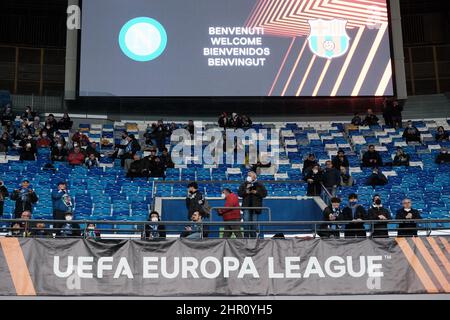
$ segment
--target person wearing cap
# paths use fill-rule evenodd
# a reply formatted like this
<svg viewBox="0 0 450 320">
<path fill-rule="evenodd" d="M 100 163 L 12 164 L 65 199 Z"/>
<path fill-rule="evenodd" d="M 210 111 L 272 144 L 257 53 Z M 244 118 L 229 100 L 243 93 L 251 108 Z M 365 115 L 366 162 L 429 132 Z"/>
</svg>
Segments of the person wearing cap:
<svg viewBox="0 0 450 320">
<path fill-rule="evenodd" d="M 53 220 L 64 220 L 66 212 L 72 212 L 73 208 L 72 202 L 67 190 L 67 186 L 65 182 L 62 181 L 57 184 L 57 189 L 53 190 L 51 195 L 53 204 Z M 53 227 L 57 228 L 62 224 L 56 223 Z"/>
<path fill-rule="evenodd" d="M 32 214 L 33 206 L 38 200 L 38 197 L 32 188 L 30 188 L 30 183 L 27 179 L 22 181 L 20 188 L 16 189 L 11 193 L 10 198 L 11 200 L 16 201 L 15 206 L 14 215 L 16 219 L 20 218 L 24 211 L 30 211 Z"/>
</svg>

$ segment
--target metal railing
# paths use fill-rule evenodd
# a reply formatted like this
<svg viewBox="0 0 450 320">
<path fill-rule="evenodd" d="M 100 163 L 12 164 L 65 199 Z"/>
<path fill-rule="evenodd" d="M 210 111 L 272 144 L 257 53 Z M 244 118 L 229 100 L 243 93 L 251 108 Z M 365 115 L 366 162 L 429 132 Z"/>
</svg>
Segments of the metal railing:
<svg viewBox="0 0 450 320">
<path fill-rule="evenodd" d="M 244 207 L 240 206 L 242 207 L 211 207 L 211 211 L 226 210 L 261 210 L 268 211 L 268 221 L 272 221 L 272 213 L 271 208 L 267 207 Z M 213 215 L 211 215 L 210 221 L 214 221 L 212 219 Z"/>
</svg>

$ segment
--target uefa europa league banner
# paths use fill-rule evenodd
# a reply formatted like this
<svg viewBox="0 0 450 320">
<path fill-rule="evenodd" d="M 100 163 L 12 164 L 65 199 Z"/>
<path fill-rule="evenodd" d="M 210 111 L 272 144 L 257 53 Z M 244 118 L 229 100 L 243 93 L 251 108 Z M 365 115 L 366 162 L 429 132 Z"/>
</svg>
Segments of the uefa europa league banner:
<svg viewBox="0 0 450 320">
<path fill-rule="evenodd" d="M 268 240 L 210 239 L 199 241 L 183 239 L 158 241 L 122 240 L 101 241 L 74 239 L 33 239 L 1 238 L 0 265 L 0 295 L 83 295 L 178 296 L 219 295 L 312 295 L 411 293 L 437 293 L 450 292 L 449 281 L 449 239 L 445 237 L 369 240 L 328 240 L 272 239 Z"/>
</svg>

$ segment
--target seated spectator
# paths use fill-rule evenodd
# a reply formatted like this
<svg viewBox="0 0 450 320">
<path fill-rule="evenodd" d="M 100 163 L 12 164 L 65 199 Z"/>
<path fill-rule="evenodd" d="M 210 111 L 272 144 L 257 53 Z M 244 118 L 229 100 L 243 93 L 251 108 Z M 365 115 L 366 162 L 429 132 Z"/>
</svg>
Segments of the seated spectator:
<svg viewBox="0 0 450 320">
<path fill-rule="evenodd" d="M 149 173 L 149 171 L 147 167 L 146 166 L 146 161 L 143 160 L 145 159 L 141 159 L 139 155 L 135 154 L 132 159 L 126 159 L 125 161 L 124 168 L 127 173 L 127 177 L 131 178 L 142 177 L 148 177 Z"/>
<path fill-rule="evenodd" d="M 12 236 L 19 237 L 32 237 L 33 233 L 33 225 L 30 223 L 26 221 L 21 221 L 23 222 L 17 222 L 12 225 Z M 20 219 L 25 220 L 30 220 L 31 218 L 31 211 L 26 210 L 21 213 L 20 218 Z"/>
<path fill-rule="evenodd" d="M 305 176 L 311 168 L 317 164 L 318 164 L 318 161 L 316 159 L 314 154 L 310 153 L 306 159 L 304 160 L 303 165 L 302 174 Z"/>
<path fill-rule="evenodd" d="M 195 128 L 193 120 L 188 120 L 188 123 L 185 128 L 190 134 L 192 138 L 193 134 L 194 136 Z"/>
<path fill-rule="evenodd" d="M 386 176 L 377 168 L 373 168 L 372 174 L 369 176 L 366 182 L 366 185 L 369 185 L 373 187 L 378 186 L 382 186 L 387 184 L 388 182 L 388 180 Z"/>
<path fill-rule="evenodd" d="M 54 161 L 66 161 L 68 156 L 68 151 L 66 147 L 60 142 L 59 142 L 52 148 L 51 155 L 51 160 Z"/>
<path fill-rule="evenodd" d="M 403 136 L 407 143 L 414 142 L 421 142 L 420 133 L 418 129 L 414 126 L 413 125 L 411 121 L 408 121 L 407 126 L 404 131 L 402 136 Z"/>
<path fill-rule="evenodd" d="M 88 223 L 86 227 L 84 234 L 83 232 L 83 237 L 86 239 L 90 239 L 97 240 L 101 238 L 101 236 L 100 231 L 96 229 L 96 224 L 92 223 Z"/>
<path fill-rule="evenodd" d="M 37 147 L 40 148 L 50 148 L 52 144 L 52 141 L 48 135 L 48 133 L 46 130 L 42 130 L 40 133 L 39 137 L 37 139 Z"/>
<path fill-rule="evenodd" d="M 323 210 L 323 220 L 327 222 L 332 221 L 332 222 L 342 220 L 341 216 L 342 212 L 340 208 L 341 201 L 342 200 L 334 196 L 331 200 L 331 205 L 327 207 Z M 317 232 L 319 236 L 324 238 L 333 237 L 338 238 L 340 237 L 339 230 L 339 226 L 336 224 L 330 224 L 326 223 L 319 226 L 317 226 L 321 229 Z"/>
<path fill-rule="evenodd" d="M 77 143 L 81 146 L 86 146 L 90 143 L 89 139 L 86 135 L 82 133 L 80 129 L 78 129 L 74 134 L 71 139 L 73 143 Z"/>
<path fill-rule="evenodd" d="M 164 166 L 161 162 L 160 158 L 159 157 L 155 157 L 153 160 L 153 161 L 150 166 L 150 177 L 161 177 L 161 178 L 165 176 L 165 170 Z"/>
<path fill-rule="evenodd" d="M 9 139 L 9 134 L 6 132 L 4 132 L 1 137 L 0 140 L 0 152 L 4 152 L 4 153 L 8 152 L 9 149 L 14 147 L 14 146 L 10 138 Z"/>
<path fill-rule="evenodd" d="M 32 111 L 30 106 L 27 106 L 24 112 L 21 116 L 21 119 L 28 122 L 28 121 L 32 122 L 36 116 L 36 112 L 34 112 Z"/>
<path fill-rule="evenodd" d="M 58 126 L 58 123 L 53 114 L 49 114 L 45 122 L 46 122 L 46 125 L 50 125 L 50 127 L 54 130 L 56 130 Z"/>
<path fill-rule="evenodd" d="M 56 146 L 59 142 L 60 143 L 64 146 L 67 144 L 65 139 L 63 135 L 58 131 L 56 131 L 54 135 L 53 144 L 52 142 L 52 147 Z"/>
<path fill-rule="evenodd" d="M 231 208 L 229 209 L 222 209 L 217 212 L 222 217 L 225 222 L 233 222 L 233 221 L 237 222 L 241 221 L 241 214 L 238 196 L 234 193 L 228 188 L 224 188 L 222 191 L 222 194 L 225 199 L 224 207 Z M 243 234 L 241 231 L 241 225 L 226 225 L 224 227 L 223 238 L 230 238 L 234 234 L 236 238 L 242 238 Z"/>
<path fill-rule="evenodd" d="M 362 125 L 362 120 L 358 113 L 355 113 L 354 116 L 351 121 L 351 124 L 355 126 L 359 126 Z"/>
<path fill-rule="evenodd" d="M 94 167 L 98 167 L 99 166 L 99 162 L 98 160 L 92 152 L 85 160 L 85 163 L 86 167 L 90 169 Z"/>
<path fill-rule="evenodd" d="M 88 157 L 92 154 L 93 154 L 95 158 L 100 159 L 101 155 L 98 151 L 97 148 L 97 143 L 94 141 L 93 140 L 87 147 L 85 152 Z"/>
<path fill-rule="evenodd" d="M 26 140 L 22 140 L 27 142 L 23 145 L 21 150 L 20 151 L 20 161 L 34 161 L 36 160 L 36 156 L 37 150 L 35 146 L 36 145 L 31 142 L 33 141 Z"/>
<path fill-rule="evenodd" d="M 440 142 L 449 141 L 449 133 L 445 131 L 444 127 L 440 126 L 440 128 L 439 126 L 435 135 L 435 138 L 436 142 Z"/>
<path fill-rule="evenodd" d="M 170 168 L 174 168 L 175 165 L 174 164 L 171 158 L 170 152 L 169 154 L 167 147 L 163 148 L 162 153 L 160 156 L 161 162 L 165 169 Z"/>
<path fill-rule="evenodd" d="M 366 231 L 364 227 L 364 222 L 362 221 L 366 219 L 366 211 L 363 206 L 358 203 L 358 197 L 355 193 L 349 194 L 349 202 L 348 206 L 343 209 L 340 219 L 346 221 L 351 221 L 350 223 L 346 224 L 344 233 L 346 238 L 361 237 L 366 237 Z"/>
<path fill-rule="evenodd" d="M 165 239 L 166 237 L 166 230 L 165 225 L 161 224 L 150 223 L 145 225 L 145 229 L 144 236 L 145 234 L 145 239 Z M 148 219 L 149 222 L 159 222 L 161 221 L 159 213 L 155 211 L 152 211 L 149 216 Z"/>
<path fill-rule="evenodd" d="M 378 117 L 374 114 L 372 109 L 370 107 L 367 111 L 366 117 L 365 118 L 363 122 L 363 125 L 368 126 L 378 125 L 378 121 L 379 121 Z"/>
<path fill-rule="evenodd" d="M 340 172 L 341 179 L 340 186 L 345 187 L 350 187 L 354 185 L 354 180 L 353 178 L 347 170 L 347 168 L 345 167 L 341 167 Z"/>
<path fill-rule="evenodd" d="M 188 239 L 201 239 L 202 237 L 202 225 L 201 227 L 202 222 L 202 218 L 199 212 L 195 211 L 191 216 L 191 218 L 192 224 L 188 226 L 185 227 L 185 231 L 181 234 L 181 237 L 184 237 Z"/>
<path fill-rule="evenodd" d="M 242 124 L 242 128 L 251 128 L 252 124 L 252 120 L 246 115 L 242 115 L 241 118 Z"/>
<path fill-rule="evenodd" d="M 418 210 L 413 209 L 411 200 L 407 198 L 402 201 L 403 208 L 399 209 L 396 213 L 396 220 L 408 220 L 406 221 L 415 220 L 422 219 L 422 218 Z M 417 222 L 408 222 L 399 224 L 398 229 L 398 237 L 404 237 L 417 236 Z"/>
<path fill-rule="evenodd" d="M 136 140 L 134 135 L 132 134 L 131 134 L 126 137 L 127 141 L 127 144 L 121 157 L 121 163 L 122 167 L 124 167 L 126 158 L 127 159 L 133 159 L 135 154 L 139 151 L 140 151 L 141 148 L 138 141 Z"/>
<path fill-rule="evenodd" d="M 316 164 L 311 168 L 313 169 L 309 170 L 305 177 L 305 181 L 307 182 L 307 196 L 320 196 L 321 194 L 322 189 L 321 185 L 322 179 L 322 171 L 319 166 L 320 165 Z"/>
<path fill-rule="evenodd" d="M 15 121 L 15 115 L 12 109 L 11 105 L 7 105 L 4 112 L 3 113 L 1 117 L 1 121 L 3 126 L 5 126 L 8 122 L 10 123 L 14 121 Z"/>
<path fill-rule="evenodd" d="M 15 122 L 10 121 L 6 121 L 6 124 L 3 131 L 4 132 L 8 133 L 9 136 L 12 141 L 16 136 L 16 131 Z"/>
<path fill-rule="evenodd" d="M 219 116 L 218 123 L 219 127 L 226 128 L 228 128 L 232 126 L 230 117 L 228 115 L 226 112 L 224 112 Z"/>
<path fill-rule="evenodd" d="M 389 236 L 388 231 L 388 225 L 386 220 L 391 220 L 391 215 L 388 209 L 384 208 L 382 204 L 382 201 L 379 195 L 375 195 L 373 198 L 373 202 L 371 207 L 368 211 L 368 218 L 371 220 L 378 220 L 383 222 L 374 223 L 372 237 L 377 238 L 386 238 Z"/>
<path fill-rule="evenodd" d="M 52 124 L 54 123 L 47 119 L 44 125 L 44 126 L 43 130 L 47 131 L 49 137 L 53 137 L 55 132 L 57 131 L 57 126 L 56 126 Z"/>
<path fill-rule="evenodd" d="M 51 234 L 50 230 L 46 230 L 47 228 L 46 224 L 43 222 L 37 222 L 35 225 L 35 226 L 32 231 L 32 233 L 33 237 L 38 238 L 51 238 L 52 236 L 52 232 Z"/>
<path fill-rule="evenodd" d="M 16 132 L 15 140 L 21 140 L 28 136 L 30 133 L 30 131 L 28 127 L 27 122 L 23 121 L 20 126 Z"/>
<path fill-rule="evenodd" d="M 450 163 L 450 153 L 449 155 L 448 150 L 446 147 L 442 147 L 440 153 L 436 156 L 435 163 L 438 164 L 443 164 Z"/>
<path fill-rule="evenodd" d="M 405 153 L 403 149 L 400 147 L 398 147 L 394 158 L 393 165 L 396 166 L 409 166 L 410 159 L 409 155 Z"/>
<path fill-rule="evenodd" d="M 68 114 L 69 113 L 64 113 L 63 117 L 58 121 L 58 125 L 57 126 L 59 130 L 69 130 L 72 128 L 73 122 L 70 118 Z"/>
<path fill-rule="evenodd" d="M 362 166 L 365 167 L 380 167 L 383 165 L 381 156 L 380 155 L 375 149 L 375 145 L 369 145 L 368 151 L 364 153 L 362 160 Z"/>
<path fill-rule="evenodd" d="M 43 127 L 40 123 L 40 119 L 37 115 L 37 118 L 36 116 L 31 124 L 29 124 L 29 129 L 32 135 L 36 136 L 35 137 L 39 136 L 40 132 L 43 128 Z"/>
<path fill-rule="evenodd" d="M 344 150 L 340 149 L 339 149 L 337 153 L 337 156 L 333 157 L 332 161 L 333 167 L 340 171 L 341 167 L 349 168 L 349 162 L 347 157 L 345 154 Z"/>
<path fill-rule="evenodd" d="M 80 165 L 84 164 L 85 156 L 81 151 L 81 148 L 78 146 L 76 146 L 69 154 L 67 159 L 69 164 L 73 166 L 76 165 Z"/>
<path fill-rule="evenodd" d="M 70 222 L 73 220 L 73 214 L 70 212 L 66 212 L 65 216 L 65 220 L 68 221 L 62 225 L 60 230 L 58 234 L 61 237 L 79 237 L 81 236 L 81 232 L 80 225 L 77 223 Z"/>
</svg>

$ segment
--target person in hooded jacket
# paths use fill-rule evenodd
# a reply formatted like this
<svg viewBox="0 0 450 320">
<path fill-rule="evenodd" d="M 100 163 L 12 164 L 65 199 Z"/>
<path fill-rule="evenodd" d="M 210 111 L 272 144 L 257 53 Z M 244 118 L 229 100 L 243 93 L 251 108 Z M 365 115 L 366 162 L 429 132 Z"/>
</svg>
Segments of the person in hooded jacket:
<svg viewBox="0 0 450 320">
<path fill-rule="evenodd" d="M 386 221 L 392 219 L 391 214 L 387 208 L 383 207 L 381 198 L 378 194 L 373 197 L 373 202 L 371 207 L 368 211 L 368 216 L 370 220 L 377 220 L 381 222 L 377 223 L 374 223 L 372 237 L 377 238 L 385 238 L 389 237 L 388 230 L 388 224 Z"/>
</svg>

